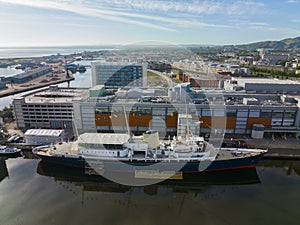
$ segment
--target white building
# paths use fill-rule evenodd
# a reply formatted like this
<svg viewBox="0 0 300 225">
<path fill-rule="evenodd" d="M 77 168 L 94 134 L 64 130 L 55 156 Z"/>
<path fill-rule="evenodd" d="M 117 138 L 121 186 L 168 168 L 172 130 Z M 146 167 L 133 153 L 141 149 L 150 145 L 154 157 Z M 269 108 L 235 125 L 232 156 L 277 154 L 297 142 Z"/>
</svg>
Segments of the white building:
<svg viewBox="0 0 300 225">
<path fill-rule="evenodd" d="M 42 145 L 55 144 L 61 142 L 66 141 L 66 135 L 64 130 L 59 130 L 41 129 L 30 129 L 26 131 L 24 135 L 26 142 L 29 145 Z"/>
</svg>

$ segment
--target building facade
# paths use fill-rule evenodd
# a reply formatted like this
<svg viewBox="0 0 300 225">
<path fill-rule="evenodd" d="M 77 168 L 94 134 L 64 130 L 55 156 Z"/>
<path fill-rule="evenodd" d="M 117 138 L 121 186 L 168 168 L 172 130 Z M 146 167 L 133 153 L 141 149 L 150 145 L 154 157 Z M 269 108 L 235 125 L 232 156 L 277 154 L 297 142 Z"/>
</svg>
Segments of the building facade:
<svg viewBox="0 0 300 225">
<path fill-rule="evenodd" d="M 92 85 L 94 86 L 99 85 L 103 85 L 107 87 L 113 88 L 126 87 L 124 86 L 135 87 L 142 87 L 147 85 L 147 63 L 140 63 L 142 64 L 134 63 L 124 63 L 102 62 L 93 62 L 92 65 Z"/>
<path fill-rule="evenodd" d="M 79 99 L 74 102 L 74 110 L 76 125 L 80 132 L 127 132 L 126 117 L 131 131 L 131 132 L 139 134 L 149 129 L 154 129 L 167 135 L 176 135 L 178 124 L 178 115 L 187 113 L 192 116 L 193 121 L 199 121 L 200 125 L 200 131 L 201 135 L 213 132 L 224 132 L 228 134 L 251 134 L 254 124 L 262 124 L 265 128 L 265 132 L 296 133 L 300 133 L 300 102 L 293 98 L 282 99 L 279 95 L 227 93 L 223 92 L 221 101 L 217 101 L 212 104 L 203 98 L 210 96 L 204 93 L 193 93 L 192 99 L 196 104 L 187 103 L 183 104 L 177 101 L 168 101 L 164 102 L 160 101 L 144 102 L 131 99 L 115 99 L 110 102 L 106 101 Z"/>
<path fill-rule="evenodd" d="M 50 86 L 50 88 L 39 91 L 30 94 L 19 96 L 21 97 L 15 97 L 13 101 L 14 111 L 18 128 L 23 129 L 37 128 L 58 129 L 72 129 L 73 125 L 73 104 L 72 100 L 77 97 L 81 95 L 84 91 L 84 89 L 75 89 L 59 88 L 56 86 Z"/>
</svg>

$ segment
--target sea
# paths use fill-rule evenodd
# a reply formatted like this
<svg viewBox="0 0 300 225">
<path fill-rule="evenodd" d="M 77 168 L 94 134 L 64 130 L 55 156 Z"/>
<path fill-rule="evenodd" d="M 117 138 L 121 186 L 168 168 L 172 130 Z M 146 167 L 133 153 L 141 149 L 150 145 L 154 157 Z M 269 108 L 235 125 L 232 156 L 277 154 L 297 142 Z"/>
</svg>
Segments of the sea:
<svg viewBox="0 0 300 225">
<path fill-rule="evenodd" d="M 86 51 L 95 51 L 112 50 L 116 49 L 116 46 L 102 46 L 98 45 L 96 46 L 73 46 L 63 47 L 65 46 L 57 47 L 0 47 L 0 59 L 7 58 L 17 58 L 36 57 L 47 56 L 60 54 L 62 55 L 69 54 L 78 53 Z"/>
</svg>

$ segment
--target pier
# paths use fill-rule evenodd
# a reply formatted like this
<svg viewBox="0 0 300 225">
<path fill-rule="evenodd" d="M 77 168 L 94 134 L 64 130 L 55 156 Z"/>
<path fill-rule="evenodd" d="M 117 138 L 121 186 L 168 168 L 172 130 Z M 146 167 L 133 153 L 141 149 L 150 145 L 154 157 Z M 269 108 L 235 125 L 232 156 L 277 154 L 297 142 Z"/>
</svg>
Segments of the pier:
<svg viewBox="0 0 300 225">
<path fill-rule="evenodd" d="M 69 82 L 75 79 L 73 75 L 69 76 L 71 77 L 67 77 L 66 78 L 65 73 L 58 76 L 56 76 L 50 77 L 46 75 L 41 76 L 37 78 L 31 80 L 25 83 L 21 84 L 6 84 L 7 88 L 2 90 L 0 90 L 0 98 L 8 96 L 17 94 L 28 91 L 34 90 L 39 88 L 48 87 L 46 86 L 67 82 Z"/>
</svg>

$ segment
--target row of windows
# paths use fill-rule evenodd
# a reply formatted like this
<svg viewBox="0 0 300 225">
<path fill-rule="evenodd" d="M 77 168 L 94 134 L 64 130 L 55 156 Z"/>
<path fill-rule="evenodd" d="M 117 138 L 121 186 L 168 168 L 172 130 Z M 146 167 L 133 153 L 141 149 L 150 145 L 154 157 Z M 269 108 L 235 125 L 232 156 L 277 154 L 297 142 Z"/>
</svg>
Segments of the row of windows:
<svg viewBox="0 0 300 225">
<path fill-rule="evenodd" d="M 58 112 L 69 112 L 70 115 L 72 111 L 71 109 L 47 109 L 49 110 L 45 109 L 47 110 L 43 109 L 23 109 L 23 112 L 41 112 L 45 113 L 50 112 L 55 112 L 53 111 Z"/>
<path fill-rule="evenodd" d="M 33 105 L 27 104 L 29 105 L 22 105 L 23 110 L 25 108 L 73 108 L 73 106 L 71 105 Z"/>
<path fill-rule="evenodd" d="M 159 116 L 160 115 L 178 115 L 178 113 L 187 113 L 198 116 L 220 116 L 244 118 L 252 117 L 270 118 L 277 118 L 294 119 L 296 116 L 296 111 L 287 111 L 278 113 L 278 112 L 267 111 L 255 110 L 241 110 L 227 109 L 226 111 L 219 109 L 197 109 L 195 113 L 195 109 L 183 109 L 178 112 L 178 110 L 174 108 L 157 108 L 153 107 L 146 108 L 134 107 L 131 109 L 126 109 L 130 114 L 153 115 Z M 125 111 L 121 108 L 113 108 L 108 107 L 104 108 L 96 108 L 96 114 L 121 114 Z"/>
<path fill-rule="evenodd" d="M 72 117 L 70 113 L 54 113 L 38 112 L 24 112 L 23 115 L 39 115 L 50 116 L 54 115 L 52 116 L 63 116 L 61 115 L 65 116 L 69 116 Z"/>
<path fill-rule="evenodd" d="M 109 144 L 102 144 L 86 143 L 80 143 L 79 146 L 87 148 L 105 149 L 124 149 L 124 146 L 123 145 Z"/>
</svg>

